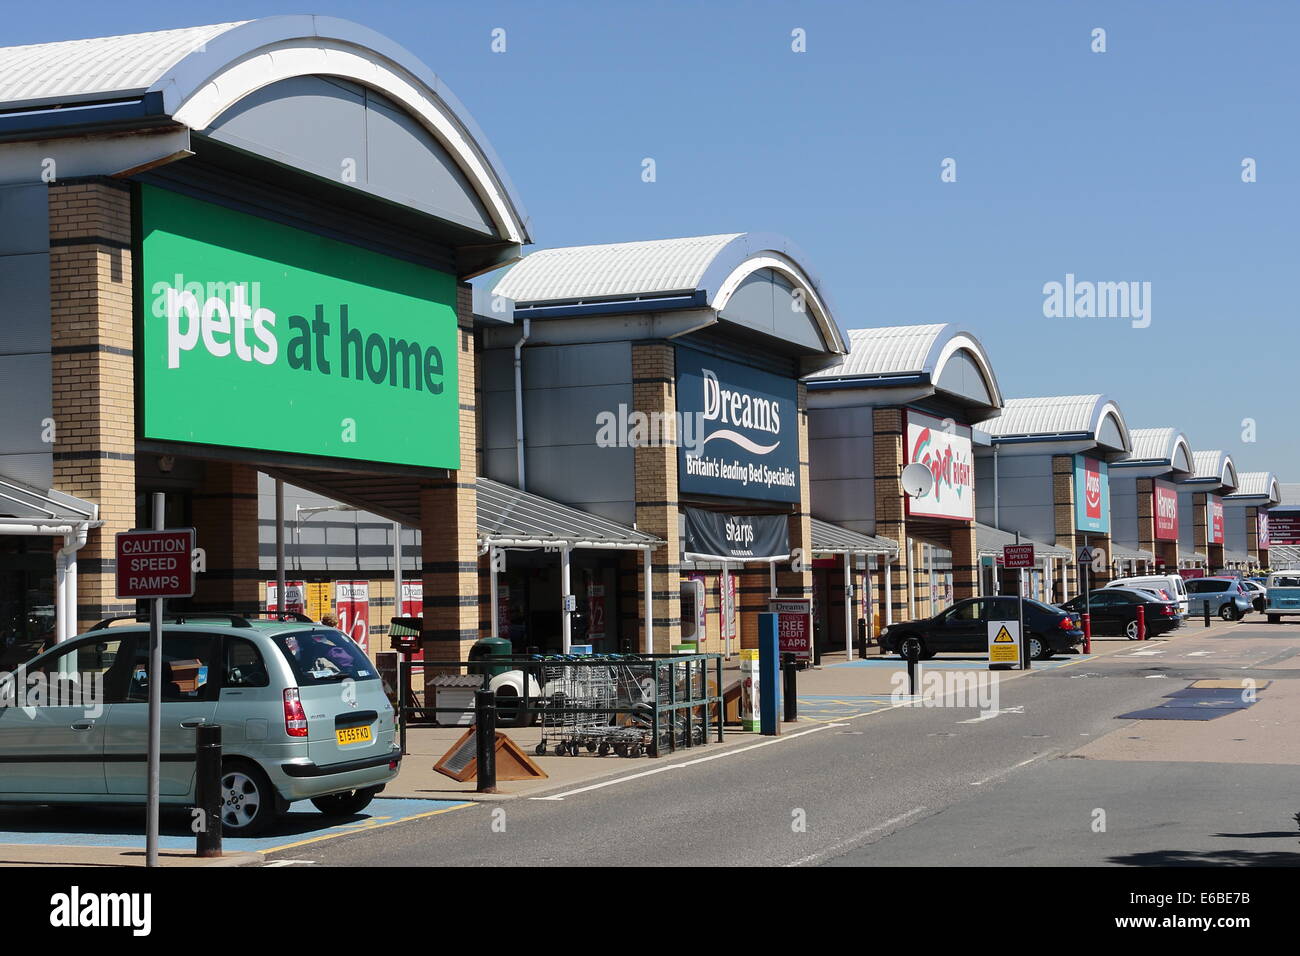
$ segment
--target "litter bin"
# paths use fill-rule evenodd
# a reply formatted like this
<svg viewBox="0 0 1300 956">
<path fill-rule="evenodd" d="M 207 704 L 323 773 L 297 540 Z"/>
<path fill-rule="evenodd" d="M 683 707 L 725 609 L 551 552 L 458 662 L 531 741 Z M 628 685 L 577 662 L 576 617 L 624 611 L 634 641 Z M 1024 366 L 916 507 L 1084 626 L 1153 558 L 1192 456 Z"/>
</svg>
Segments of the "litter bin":
<svg viewBox="0 0 1300 956">
<path fill-rule="evenodd" d="M 494 636 L 479 639 L 472 647 L 469 653 L 470 666 L 468 668 L 469 673 L 486 677 L 490 679 L 516 668 L 508 662 L 491 663 L 496 658 L 509 658 L 513 653 L 513 646 L 511 640 Z"/>
</svg>

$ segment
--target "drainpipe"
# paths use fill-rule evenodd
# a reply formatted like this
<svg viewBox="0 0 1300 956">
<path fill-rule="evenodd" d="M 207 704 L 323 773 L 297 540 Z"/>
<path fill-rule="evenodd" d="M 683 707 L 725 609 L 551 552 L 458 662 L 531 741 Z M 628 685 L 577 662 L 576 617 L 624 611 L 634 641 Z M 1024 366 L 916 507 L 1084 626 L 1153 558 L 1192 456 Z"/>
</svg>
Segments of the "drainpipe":
<svg viewBox="0 0 1300 956">
<path fill-rule="evenodd" d="M 999 449 L 996 443 L 993 446 L 993 482 L 994 486 L 993 491 L 993 526 L 1000 529 L 999 518 Z"/>
<path fill-rule="evenodd" d="M 516 436 L 517 481 L 519 490 L 526 491 L 525 455 L 524 436 L 522 349 L 530 336 L 530 319 L 524 317 L 522 336 L 514 345 L 514 368 Z"/>
<path fill-rule="evenodd" d="M 58 571 L 59 591 L 56 606 L 56 642 L 62 642 L 76 636 L 78 596 L 77 591 L 77 551 L 87 543 L 88 529 L 82 525 L 73 527 L 64 537 L 64 546 L 57 552 L 56 565 Z"/>
</svg>

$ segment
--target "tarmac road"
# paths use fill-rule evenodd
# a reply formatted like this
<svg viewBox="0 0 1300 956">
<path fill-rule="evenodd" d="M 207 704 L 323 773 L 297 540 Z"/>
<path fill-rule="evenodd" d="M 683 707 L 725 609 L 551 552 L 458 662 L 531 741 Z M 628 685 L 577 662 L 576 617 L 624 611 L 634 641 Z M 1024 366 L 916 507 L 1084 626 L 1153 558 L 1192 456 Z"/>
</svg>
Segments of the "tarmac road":
<svg viewBox="0 0 1300 956">
<path fill-rule="evenodd" d="M 817 724 L 745 747 L 666 765 L 641 760 L 628 773 L 588 788 L 470 808 L 305 847 L 316 865 L 722 865 L 1128 865 L 1186 863 L 1300 863 L 1300 835 L 1291 816 L 1300 808 L 1300 760 L 1293 727 L 1300 710 L 1300 626 L 1249 623 L 1183 628 L 1172 641 L 1120 645 L 1116 653 L 1002 682 L 997 712 L 951 707 L 900 708 L 841 722 Z M 1251 709 L 1208 721 L 1120 721 L 1116 716 L 1160 703 L 1165 695 L 1199 678 L 1240 679 L 1270 680 Z"/>
</svg>

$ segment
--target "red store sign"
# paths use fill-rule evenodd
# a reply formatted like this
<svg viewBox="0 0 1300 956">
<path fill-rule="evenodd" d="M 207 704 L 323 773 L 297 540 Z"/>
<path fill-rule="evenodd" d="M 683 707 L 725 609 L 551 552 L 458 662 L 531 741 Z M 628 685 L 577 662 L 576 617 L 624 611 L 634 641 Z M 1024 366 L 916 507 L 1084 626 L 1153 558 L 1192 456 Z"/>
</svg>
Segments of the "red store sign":
<svg viewBox="0 0 1300 956">
<path fill-rule="evenodd" d="M 131 531 L 116 534 L 116 595 L 119 600 L 192 597 L 194 591 L 193 558 L 195 531 L 191 528 L 159 531 Z"/>
<path fill-rule="evenodd" d="M 1179 531 L 1178 510 L 1178 493 L 1172 484 L 1156 481 L 1154 485 L 1153 498 L 1153 510 L 1155 530 L 1154 536 L 1158 540 L 1177 540 Z"/>
<path fill-rule="evenodd" d="M 801 659 L 812 660 L 812 612 L 811 601 L 807 599 L 772 600 L 769 604 L 769 611 L 778 615 L 778 639 L 780 654 L 791 653 Z"/>
<path fill-rule="evenodd" d="M 1221 497 L 1210 495 L 1207 500 L 1207 508 L 1208 540 L 1210 544 L 1222 545 L 1225 541 L 1224 524 L 1224 507 Z"/>
</svg>

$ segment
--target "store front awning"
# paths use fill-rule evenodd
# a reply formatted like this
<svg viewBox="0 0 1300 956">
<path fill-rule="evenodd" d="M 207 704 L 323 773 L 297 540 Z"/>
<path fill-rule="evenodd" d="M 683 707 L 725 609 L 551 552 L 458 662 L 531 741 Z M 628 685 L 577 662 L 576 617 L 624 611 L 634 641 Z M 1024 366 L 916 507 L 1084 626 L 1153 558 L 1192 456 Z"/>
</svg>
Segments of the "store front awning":
<svg viewBox="0 0 1300 956">
<path fill-rule="evenodd" d="M 812 550 L 815 555 L 836 554 L 845 553 L 875 555 L 896 554 L 899 550 L 896 542 L 890 539 L 865 534 L 847 529 L 812 517 L 811 522 Z"/>
<path fill-rule="evenodd" d="M 98 505 L 54 490 L 43 492 L 22 483 L 0 476 L 0 519 L 10 524 L 71 525 L 97 521 L 98 516 Z"/>
<path fill-rule="evenodd" d="M 1268 549 L 1269 565 L 1272 569 L 1291 569 L 1300 567 L 1300 547 L 1287 545 L 1288 546 L 1273 546 Z"/>
<path fill-rule="evenodd" d="M 1018 541 L 1015 533 L 1002 530 L 976 522 L 976 547 L 978 555 L 1000 555 L 1006 545 L 1029 544 L 1034 545 L 1036 557 L 1049 556 L 1047 557 L 1073 559 L 1073 555 L 1068 549 L 1034 540 L 1022 535 Z"/>
<path fill-rule="evenodd" d="M 661 539 L 606 519 L 481 476 L 477 481 L 478 535 L 481 547 L 555 547 L 638 550 L 663 544 Z"/>
<path fill-rule="evenodd" d="M 1250 564 L 1254 563 L 1248 554 L 1243 551 L 1229 550 L 1231 551 L 1225 551 L 1224 558 L 1224 564 Z"/>
<path fill-rule="evenodd" d="M 1154 554 L 1148 551 L 1131 549 L 1117 544 L 1112 544 L 1111 551 L 1112 560 L 1123 561 L 1141 561 L 1150 563 L 1154 562 L 1155 558 Z"/>
</svg>

